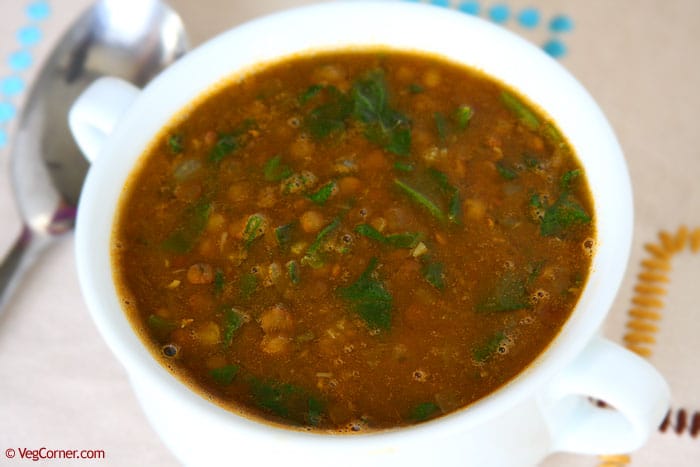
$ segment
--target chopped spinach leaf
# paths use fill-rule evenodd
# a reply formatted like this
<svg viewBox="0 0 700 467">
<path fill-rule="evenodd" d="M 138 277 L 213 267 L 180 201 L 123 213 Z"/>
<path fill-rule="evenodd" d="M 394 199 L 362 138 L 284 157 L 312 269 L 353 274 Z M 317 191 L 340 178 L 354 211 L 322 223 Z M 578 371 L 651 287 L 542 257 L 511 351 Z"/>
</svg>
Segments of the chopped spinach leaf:
<svg viewBox="0 0 700 467">
<path fill-rule="evenodd" d="M 210 375 L 214 381 L 221 385 L 230 385 L 233 381 L 239 371 L 239 367 L 236 365 L 227 365 L 222 367 L 213 369 L 210 371 Z"/>
<path fill-rule="evenodd" d="M 212 162 L 218 162 L 228 155 L 232 153 L 239 148 L 239 143 L 234 135 L 226 134 L 220 136 L 216 142 L 214 147 L 210 153 L 209 160 Z"/>
<path fill-rule="evenodd" d="M 423 234 L 419 232 L 408 232 L 388 235 L 384 235 L 369 224 L 359 224 L 355 229 L 358 233 L 376 241 L 398 248 L 414 248 L 423 237 Z"/>
<path fill-rule="evenodd" d="M 582 173 L 580 169 L 575 169 L 567 172 L 562 175 L 560 184 L 563 191 L 569 191 L 572 187 L 572 185 L 575 181 Z"/>
<path fill-rule="evenodd" d="M 565 235 L 568 229 L 578 224 L 587 224 L 591 222 L 592 218 L 580 204 L 579 204 L 571 193 L 572 184 L 581 174 L 580 170 L 572 170 L 563 175 L 560 183 L 562 191 L 558 199 L 550 206 L 545 206 L 539 195 L 533 195 L 530 201 L 530 205 L 539 209 L 544 209 L 544 214 L 540 224 L 540 233 L 544 236 L 554 236 L 561 237 Z"/>
<path fill-rule="evenodd" d="M 507 109 L 511 111 L 527 128 L 534 131 L 538 129 L 540 125 L 539 117 L 523 102 L 516 96 L 504 90 L 501 94 L 501 100 Z"/>
<path fill-rule="evenodd" d="M 361 224 L 355 227 L 355 231 L 373 240 L 380 241 L 378 242 L 384 243 L 386 240 L 383 234 L 370 225 L 368 224 Z"/>
<path fill-rule="evenodd" d="M 460 194 L 458 188 L 450 184 L 446 174 L 434 168 L 430 168 L 428 171 L 429 175 L 434 179 L 443 193 L 449 197 L 448 202 L 448 208 L 447 219 L 451 222 L 460 225 L 462 213 Z"/>
<path fill-rule="evenodd" d="M 354 283 L 346 287 L 339 288 L 337 291 L 340 297 L 350 303 L 354 311 L 372 328 L 386 330 L 390 329 L 391 323 L 391 312 L 393 301 L 392 295 L 387 291 L 382 282 L 375 277 L 378 260 L 373 257 L 370 261 L 366 269 Z"/>
<path fill-rule="evenodd" d="M 267 161 L 263 167 L 264 177 L 265 181 L 280 181 L 289 177 L 293 174 L 293 172 L 290 167 L 282 163 L 281 155 L 277 155 Z"/>
<path fill-rule="evenodd" d="M 177 328 L 177 324 L 171 320 L 164 318 L 154 314 L 148 315 L 147 322 L 148 326 L 156 335 L 160 339 L 165 338 L 171 332 Z"/>
<path fill-rule="evenodd" d="M 315 84 L 310 86 L 300 95 L 298 99 L 300 104 L 304 105 L 310 100 L 321 92 L 324 88 L 324 86 L 320 84 Z"/>
<path fill-rule="evenodd" d="M 305 119 L 305 124 L 312 136 L 317 139 L 321 139 L 328 136 L 332 133 L 345 130 L 346 126 L 346 120 L 351 116 L 353 107 L 352 100 L 336 88 L 332 86 L 325 87 L 327 97 L 326 102 L 314 108 Z"/>
<path fill-rule="evenodd" d="M 406 183 L 396 178 L 393 183 L 398 187 L 414 202 L 425 209 L 438 220 L 444 222 L 447 217 L 443 211 L 430 199 L 425 195 L 420 192 Z"/>
<path fill-rule="evenodd" d="M 414 421 L 419 422 L 427 420 L 439 414 L 440 410 L 439 406 L 432 402 L 426 402 L 417 405 L 412 408 L 409 415 L 409 418 Z"/>
<path fill-rule="evenodd" d="M 428 258 L 423 261 L 421 273 L 428 283 L 429 283 L 436 288 L 441 291 L 445 289 L 444 274 L 444 267 L 443 263 L 434 261 Z"/>
<path fill-rule="evenodd" d="M 337 191 L 337 183 L 334 181 L 330 181 L 324 185 L 320 188 L 314 193 L 307 195 L 307 198 L 314 202 L 315 204 L 320 205 L 324 205 L 331 195 Z"/>
<path fill-rule="evenodd" d="M 365 79 L 361 79 L 354 83 L 351 93 L 354 105 L 353 114 L 361 122 L 365 124 L 365 137 L 372 142 L 395 154 L 406 157 L 410 152 L 411 138 L 410 124 L 408 118 L 404 115 L 390 107 L 389 102 L 388 89 L 382 72 L 378 70 L 365 75 Z"/>
<path fill-rule="evenodd" d="M 500 278 L 492 290 L 477 304 L 476 309 L 479 312 L 502 312 L 519 310 L 531 307 L 528 294 L 526 289 L 527 279 L 511 271 L 506 271 Z"/>
<path fill-rule="evenodd" d="M 457 125 L 460 130 L 465 130 L 468 126 L 471 119 L 473 115 L 473 111 L 471 107 L 467 105 L 461 105 L 454 111 L 454 120 L 456 121 Z"/>
<path fill-rule="evenodd" d="M 244 229 L 243 236 L 244 243 L 246 248 L 249 248 L 253 241 L 261 237 L 264 233 L 267 220 L 263 215 L 259 214 L 252 214 L 248 219 L 246 225 Z"/>
<path fill-rule="evenodd" d="M 232 343 L 233 337 L 236 332 L 245 322 L 245 315 L 234 307 L 229 307 L 225 309 L 223 319 L 223 343 L 225 347 L 229 347 Z"/>
<path fill-rule="evenodd" d="M 185 209 L 179 223 L 178 227 L 161 243 L 161 247 L 166 251 L 180 254 L 189 252 L 194 246 L 207 224 L 212 208 L 209 200 L 199 200 Z"/>
<path fill-rule="evenodd" d="M 484 342 L 473 350 L 472 355 L 474 359 L 477 363 L 485 363 L 490 357 L 496 353 L 502 344 L 507 338 L 504 332 L 500 331 L 491 336 Z"/>
<path fill-rule="evenodd" d="M 424 92 L 424 87 L 418 84 L 414 83 L 413 83 L 409 85 L 409 92 L 413 94 L 419 94 Z"/>
<path fill-rule="evenodd" d="M 174 134 L 169 137 L 167 141 L 168 146 L 170 151 L 174 154 L 181 154 L 184 150 L 184 137 L 180 134 Z"/>
<path fill-rule="evenodd" d="M 497 161 L 496 168 L 500 176 L 506 180 L 513 180 L 517 178 L 518 174 L 515 170 L 509 167 L 502 161 Z"/>
<path fill-rule="evenodd" d="M 398 161 L 394 163 L 394 168 L 397 170 L 404 172 L 410 172 L 414 170 L 415 168 L 413 164 Z"/>
<path fill-rule="evenodd" d="M 568 195 L 562 195 L 556 202 L 546 209 L 544 216 L 540 225 L 540 231 L 543 236 L 561 236 L 571 227 L 577 224 L 586 224 L 591 221 L 591 217 L 580 204 Z"/>
<path fill-rule="evenodd" d="M 305 417 L 306 423 L 312 426 L 319 426 L 321 422 L 326 409 L 325 404 L 319 399 L 310 395 L 308 398 L 308 409 L 307 413 Z"/>
<path fill-rule="evenodd" d="M 251 273 L 247 273 L 242 275 L 239 282 L 240 290 L 240 296 L 242 300 L 248 300 L 257 289 L 258 285 L 258 278 L 255 274 Z"/>
<path fill-rule="evenodd" d="M 321 256 L 321 249 L 328 235 L 340 226 L 340 218 L 337 217 L 320 231 L 313 243 L 309 246 L 304 256 L 301 260 L 302 264 L 310 266 L 313 268 L 318 268 L 323 266 L 324 262 Z"/>
<path fill-rule="evenodd" d="M 447 139 L 448 131 L 448 123 L 446 118 L 444 114 L 440 112 L 434 112 L 434 119 L 438 135 L 438 138 L 441 144 L 445 144 Z"/>
<path fill-rule="evenodd" d="M 247 140 L 246 136 L 248 131 L 256 127 L 256 121 L 252 119 L 246 119 L 230 133 L 224 133 L 220 134 L 216 142 L 209 155 L 209 161 L 215 163 L 219 162 L 226 157 L 241 148 L 246 144 Z"/>
<path fill-rule="evenodd" d="M 289 246 L 292 240 L 293 231 L 295 226 L 294 222 L 285 224 L 275 228 L 275 236 L 279 247 L 284 250 Z"/>
<path fill-rule="evenodd" d="M 294 260 L 290 260 L 286 265 L 288 274 L 290 281 L 294 286 L 300 283 L 299 268 L 297 262 Z"/>
<path fill-rule="evenodd" d="M 250 379 L 251 393 L 256 404 L 263 409 L 288 420 L 301 424 L 309 424 L 317 427 L 321 422 L 324 415 L 326 405 L 322 399 L 312 394 L 307 390 L 298 386 L 273 380 L 261 380 L 254 377 Z"/>
<path fill-rule="evenodd" d="M 221 295 L 223 292 L 225 284 L 225 278 L 224 274 L 221 270 L 217 269 L 215 273 L 214 280 L 214 291 L 215 295 Z"/>
</svg>

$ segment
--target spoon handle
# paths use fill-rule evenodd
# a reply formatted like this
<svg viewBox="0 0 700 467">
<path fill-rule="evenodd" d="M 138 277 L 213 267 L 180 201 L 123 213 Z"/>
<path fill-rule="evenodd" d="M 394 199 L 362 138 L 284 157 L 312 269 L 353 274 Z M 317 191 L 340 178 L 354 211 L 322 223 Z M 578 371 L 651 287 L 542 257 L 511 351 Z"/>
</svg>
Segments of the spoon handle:
<svg viewBox="0 0 700 467">
<path fill-rule="evenodd" d="M 10 300 L 13 293 L 19 284 L 21 279 L 30 268 L 47 243 L 44 238 L 34 233 L 25 225 L 19 237 L 15 242 L 9 252 L 0 264 L 0 317 L 5 307 Z"/>
</svg>

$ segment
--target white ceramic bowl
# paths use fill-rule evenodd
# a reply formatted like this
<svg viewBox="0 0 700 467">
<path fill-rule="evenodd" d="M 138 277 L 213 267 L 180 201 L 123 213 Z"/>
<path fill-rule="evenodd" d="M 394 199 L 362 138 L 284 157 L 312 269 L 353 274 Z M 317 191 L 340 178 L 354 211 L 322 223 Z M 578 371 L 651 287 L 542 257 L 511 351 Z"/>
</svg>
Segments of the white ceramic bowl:
<svg viewBox="0 0 700 467">
<path fill-rule="evenodd" d="M 290 465 L 531 465 L 556 450 L 592 453 L 624 452 L 639 447 L 659 423 L 668 406 L 668 389 L 661 377 L 643 360 L 596 335 L 611 305 L 625 271 L 631 241 L 633 204 L 629 179 L 622 152 L 605 117 L 588 93 L 567 71 L 538 48 L 497 26 L 455 11 L 420 4 L 372 2 L 324 3 L 279 13 L 244 24 L 209 41 L 173 65 L 140 92 L 122 83 L 108 80 L 99 82 L 78 100 L 70 114 L 72 132 L 93 163 L 80 199 L 76 240 L 78 270 L 83 294 L 101 334 L 128 372 L 144 409 L 158 433 L 183 462 L 195 464 L 255 462 L 264 466 L 278 461 Z M 361 45 L 386 45 L 394 48 L 432 52 L 482 70 L 522 92 L 549 114 L 569 140 L 586 170 L 596 209 L 598 243 L 590 277 L 575 311 L 553 343 L 526 371 L 494 393 L 463 410 L 418 426 L 368 435 L 336 436 L 302 433 L 258 423 L 223 410 L 188 389 L 154 360 L 123 314 L 112 278 L 110 240 L 115 211 L 125 181 L 148 143 L 177 112 L 221 79 L 298 51 L 331 49 Z M 619 411 L 599 409 L 587 402 L 588 396 L 604 399 Z"/>
</svg>

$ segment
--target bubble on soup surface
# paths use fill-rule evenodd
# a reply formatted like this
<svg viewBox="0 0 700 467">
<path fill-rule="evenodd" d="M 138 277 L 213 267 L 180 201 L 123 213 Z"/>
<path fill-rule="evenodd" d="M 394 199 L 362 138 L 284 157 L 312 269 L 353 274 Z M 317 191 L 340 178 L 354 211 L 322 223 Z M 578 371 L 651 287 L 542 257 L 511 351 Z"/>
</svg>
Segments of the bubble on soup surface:
<svg viewBox="0 0 700 467">
<path fill-rule="evenodd" d="M 162 347 L 162 352 L 165 357 L 172 358 L 176 357 L 179 352 L 179 347 L 174 344 L 167 344 Z"/>
</svg>

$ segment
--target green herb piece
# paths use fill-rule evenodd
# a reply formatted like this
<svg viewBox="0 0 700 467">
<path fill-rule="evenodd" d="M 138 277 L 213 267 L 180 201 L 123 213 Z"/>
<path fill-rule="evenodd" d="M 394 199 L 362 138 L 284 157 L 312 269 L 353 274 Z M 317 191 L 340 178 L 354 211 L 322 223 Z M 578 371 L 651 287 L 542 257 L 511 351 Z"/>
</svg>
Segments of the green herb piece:
<svg viewBox="0 0 700 467">
<path fill-rule="evenodd" d="M 473 115 L 473 111 L 471 107 L 467 105 L 461 105 L 454 111 L 454 120 L 456 121 L 457 125 L 460 130 L 465 130 L 468 126 L 471 119 Z"/>
<path fill-rule="evenodd" d="M 234 152 L 239 148 L 239 144 L 236 137 L 234 135 L 227 134 L 223 135 L 220 135 L 216 142 L 214 147 L 210 153 L 209 158 L 210 162 L 218 162 L 228 155 Z"/>
<path fill-rule="evenodd" d="M 543 236 L 561 236 L 571 227 L 577 224 L 586 224 L 591 221 L 591 217 L 582 206 L 568 195 L 563 195 L 546 210 L 540 226 L 540 231 Z"/>
<path fill-rule="evenodd" d="M 277 155 L 267 161 L 263 167 L 264 177 L 265 181 L 279 181 L 289 177 L 293 174 L 293 172 L 290 167 L 282 163 L 282 159 L 281 155 Z"/>
<path fill-rule="evenodd" d="M 410 419 L 417 422 L 421 422 L 433 417 L 439 414 L 440 410 L 439 406 L 432 402 L 426 402 L 417 405 L 412 408 L 409 415 Z"/>
<path fill-rule="evenodd" d="M 443 223 L 447 218 L 444 212 L 431 200 L 425 195 L 421 193 L 406 183 L 398 179 L 394 179 L 394 184 L 398 187 L 414 202 L 428 211 L 433 216 Z"/>
<path fill-rule="evenodd" d="M 291 223 L 285 224 L 275 228 L 275 235 L 278 245 L 282 249 L 287 249 L 291 242 L 295 223 L 293 222 Z"/>
<path fill-rule="evenodd" d="M 385 237 L 386 239 L 386 243 L 396 248 L 414 248 L 424 237 L 422 233 L 418 232 L 406 232 L 404 233 L 392 234 Z"/>
<path fill-rule="evenodd" d="M 506 335 L 501 330 L 490 337 L 484 342 L 473 350 L 472 355 L 474 359 L 477 363 L 484 363 L 493 355 L 497 352 L 500 347 L 507 339 Z"/>
<path fill-rule="evenodd" d="M 222 271 L 217 269 L 215 272 L 214 281 L 214 289 L 215 295 L 221 295 L 223 292 L 225 284 L 225 277 Z"/>
<path fill-rule="evenodd" d="M 357 281 L 347 287 L 339 288 L 337 291 L 340 297 L 349 302 L 354 311 L 372 328 L 377 329 L 388 330 L 391 325 L 391 313 L 393 298 L 391 294 L 387 291 L 382 282 L 376 278 L 377 258 L 373 257 L 365 270 L 357 280 Z"/>
<path fill-rule="evenodd" d="M 307 198 L 314 202 L 315 204 L 320 205 L 324 205 L 331 195 L 337 191 L 337 184 L 334 180 L 327 183 L 320 188 L 314 193 L 307 195 Z"/>
<path fill-rule="evenodd" d="M 384 235 L 369 224 L 361 224 L 355 227 L 356 232 L 369 238 L 380 242 L 384 244 L 386 240 Z"/>
<path fill-rule="evenodd" d="M 527 128 L 534 131 L 538 129 L 540 125 L 539 119 L 531 109 L 516 96 L 504 90 L 501 94 L 501 100 L 507 109 L 511 111 Z"/>
<path fill-rule="evenodd" d="M 225 347 L 229 347 L 232 343 L 233 337 L 236 332 L 245 322 L 245 315 L 237 309 L 233 307 L 229 307 L 225 309 L 223 319 L 223 343 Z"/>
<path fill-rule="evenodd" d="M 500 176 L 506 180 L 514 180 L 518 175 L 516 171 L 506 166 L 503 161 L 498 161 L 496 165 L 497 170 Z"/>
<path fill-rule="evenodd" d="M 519 310 L 532 307 L 531 306 L 526 288 L 527 284 L 527 278 L 524 278 L 517 274 L 509 271 L 503 274 L 500 279 L 489 293 L 476 307 L 477 312 L 503 312 Z"/>
<path fill-rule="evenodd" d="M 256 126 L 255 120 L 251 119 L 246 119 L 230 133 L 220 134 L 216 142 L 209 155 L 209 161 L 215 163 L 219 162 L 226 157 L 244 146 L 246 142 L 246 135 L 248 131 Z"/>
<path fill-rule="evenodd" d="M 346 126 L 345 121 L 351 116 L 353 107 L 352 100 L 333 86 L 325 87 L 327 98 L 326 102 L 318 106 L 312 110 L 305 120 L 305 124 L 312 136 L 317 139 L 321 139 L 328 136 L 332 133 L 345 130 Z"/>
<path fill-rule="evenodd" d="M 290 281 L 293 285 L 299 284 L 300 280 L 299 270 L 298 263 L 294 260 L 290 260 L 286 265 L 287 270 Z"/>
<path fill-rule="evenodd" d="M 300 104 L 304 105 L 310 100 L 321 92 L 324 88 L 324 86 L 320 84 L 315 84 L 310 86 L 300 95 L 298 99 Z"/>
<path fill-rule="evenodd" d="M 560 182 L 562 192 L 557 200 L 550 207 L 545 206 L 541 199 L 538 195 L 533 195 L 530 201 L 530 205 L 536 208 L 545 210 L 540 226 L 540 233 L 544 236 L 555 236 L 560 237 L 566 234 L 567 230 L 577 224 L 587 224 L 591 222 L 592 218 L 580 204 L 579 204 L 571 193 L 572 185 L 581 174 L 580 170 L 576 169 L 568 172 L 563 175 Z"/>
<path fill-rule="evenodd" d="M 266 218 L 260 214 L 254 214 L 248 217 L 246 225 L 244 229 L 243 236 L 244 243 L 246 248 L 249 248 L 253 241 L 260 237 L 264 235 L 265 229 L 267 222 Z"/>
<path fill-rule="evenodd" d="M 446 174 L 434 168 L 428 169 L 428 173 L 437 183 L 442 192 L 449 197 L 448 202 L 448 212 L 447 217 L 449 221 L 456 224 L 460 224 L 462 212 L 459 189 L 449 183 L 449 180 Z"/>
<path fill-rule="evenodd" d="M 210 371 L 210 375 L 214 381 L 221 385 L 227 386 L 231 384 L 239 371 L 239 367 L 236 365 L 227 365 L 222 367 L 213 369 Z"/>
<path fill-rule="evenodd" d="M 527 155 L 524 155 L 524 160 L 525 164 L 529 169 L 533 169 L 537 168 L 540 164 L 540 162 L 538 158 L 534 156 L 525 154 Z"/>
<path fill-rule="evenodd" d="M 186 253 L 190 251 L 198 240 L 206 226 L 212 209 L 210 203 L 206 200 L 199 200 L 185 209 L 176 229 L 161 243 L 161 247 L 165 250 L 169 252 L 180 254 Z"/>
<path fill-rule="evenodd" d="M 447 138 L 448 132 L 448 124 L 444 114 L 440 112 L 434 112 L 434 119 L 438 135 L 438 138 L 441 144 L 445 144 Z"/>
<path fill-rule="evenodd" d="M 564 139 L 558 128 L 549 122 L 546 122 L 543 129 L 544 134 L 553 144 L 558 145 L 563 145 Z"/>
<path fill-rule="evenodd" d="M 428 259 L 424 261 L 421 269 L 421 273 L 428 283 L 429 283 L 436 288 L 441 291 L 445 289 L 444 274 L 444 267 L 443 263 L 434 261 Z"/>
<path fill-rule="evenodd" d="M 414 83 L 413 83 L 409 85 L 409 92 L 413 94 L 416 94 L 423 93 L 425 89 L 424 88 L 424 87 L 418 84 Z"/>
<path fill-rule="evenodd" d="M 398 161 L 394 163 L 394 168 L 397 170 L 404 172 L 410 172 L 414 170 L 415 168 L 413 164 Z"/>
<path fill-rule="evenodd" d="M 240 294 L 241 300 L 248 300 L 257 289 L 258 285 L 258 278 L 255 274 L 251 273 L 247 273 L 242 275 L 239 282 L 240 290 Z"/>
<path fill-rule="evenodd" d="M 326 405 L 324 401 L 303 388 L 287 383 L 271 380 L 260 380 L 254 377 L 249 380 L 251 388 L 251 393 L 255 402 L 259 407 L 287 420 L 302 424 L 313 426 L 319 426 L 324 416 Z"/>
<path fill-rule="evenodd" d="M 327 236 L 341 225 L 340 218 L 335 218 L 332 222 L 323 228 L 319 233 L 312 244 L 308 248 L 304 256 L 301 260 L 302 264 L 310 266 L 315 269 L 323 266 L 324 262 L 321 256 L 321 248 L 323 245 Z"/>
<path fill-rule="evenodd" d="M 409 232 L 396 234 L 392 234 L 387 236 L 384 235 L 369 224 L 361 224 L 355 227 L 355 231 L 362 235 L 379 242 L 385 244 L 398 248 L 414 248 L 423 237 L 423 234 L 419 232 Z"/>
<path fill-rule="evenodd" d="M 388 89 L 382 72 L 378 70 L 365 75 L 366 77 L 354 83 L 351 93 L 354 105 L 353 114 L 360 122 L 365 124 L 364 136 L 372 142 L 395 154 L 406 157 L 410 152 L 411 140 L 410 124 L 408 118 L 404 115 L 390 107 L 389 102 Z"/>
<path fill-rule="evenodd" d="M 148 327 L 156 334 L 159 339 L 163 339 L 164 338 L 177 328 L 177 324 L 169 319 L 163 318 L 154 314 L 148 315 L 147 321 Z"/>
<path fill-rule="evenodd" d="M 174 134 L 169 137 L 167 141 L 168 146 L 170 151 L 174 154 L 181 154 L 184 150 L 184 137 L 180 134 Z"/>
<path fill-rule="evenodd" d="M 284 418 L 288 418 L 290 414 L 290 399 L 297 390 L 292 384 L 284 384 L 273 381 L 262 381 L 254 380 L 252 387 L 252 394 L 254 399 L 258 406 Z"/>
<path fill-rule="evenodd" d="M 567 192 L 572 189 L 572 185 L 581 174 L 582 173 L 580 169 L 574 169 L 563 174 L 561 178 L 560 185 L 563 191 Z"/>
<path fill-rule="evenodd" d="M 321 400 L 311 396 L 308 399 L 308 410 L 305 417 L 306 424 L 313 426 L 319 426 L 322 420 L 324 413 L 326 409 L 325 404 Z"/>
<path fill-rule="evenodd" d="M 462 203 L 461 203 L 459 191 L 455 187 L 455 190 L 453 191 L 448 203 L 448 220 L 455 224 L 460 224 L 462 216 Z"/>
</svg>

